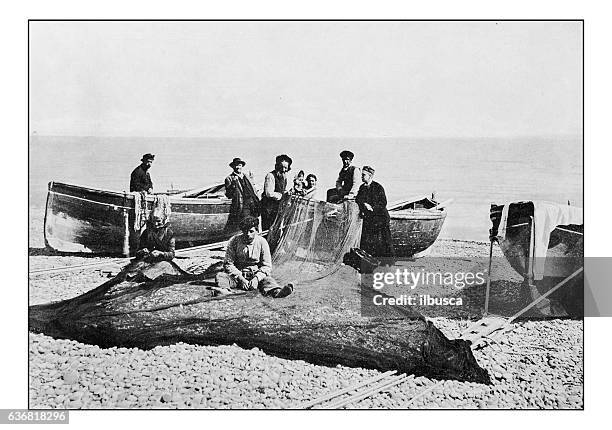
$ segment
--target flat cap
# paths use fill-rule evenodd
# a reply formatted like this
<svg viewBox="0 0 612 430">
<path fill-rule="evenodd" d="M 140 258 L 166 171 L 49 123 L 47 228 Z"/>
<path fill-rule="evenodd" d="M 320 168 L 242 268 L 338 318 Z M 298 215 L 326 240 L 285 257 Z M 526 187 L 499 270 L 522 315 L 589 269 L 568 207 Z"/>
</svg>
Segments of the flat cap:
<svg viewBox="0 0 612 430">
<path fill-rule="evenodd" d="M 348 150 L 344 150 L 340 153 L 340 157 L 343 159 L 344 158 L 350 158 L 352 161 L 354 157 L 354 153 Z"/>
</svg>

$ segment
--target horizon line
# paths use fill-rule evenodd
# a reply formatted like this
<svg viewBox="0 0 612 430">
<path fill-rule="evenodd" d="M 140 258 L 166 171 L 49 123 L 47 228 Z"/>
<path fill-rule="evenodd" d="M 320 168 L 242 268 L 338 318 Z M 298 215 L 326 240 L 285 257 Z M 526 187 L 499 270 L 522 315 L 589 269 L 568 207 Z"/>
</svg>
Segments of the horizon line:
<svg viewBox="0 0 612 430">
<path fill-rule="evenodd" d="M 169 138 L 182 139 L 503 139 L 508 138 L 512 139 L 521 138 L 584 138 L 584 133 L 580 134 L 528 134 L 506 135 L 416 135 L 408 136 L 404 135 L 362 136 L 349 135 L 343 136 L 326 135 L 308 136 L 285 135 L 271 136 L 260 135 L 246 136 L 210 135 L 201 136 L 153 135 L 101 135 L 79 134 L 45 134 L 31 133 L 27 137 L 64 137 L 95 138 L 108 138 L 165 139 Z"/>
</svg>

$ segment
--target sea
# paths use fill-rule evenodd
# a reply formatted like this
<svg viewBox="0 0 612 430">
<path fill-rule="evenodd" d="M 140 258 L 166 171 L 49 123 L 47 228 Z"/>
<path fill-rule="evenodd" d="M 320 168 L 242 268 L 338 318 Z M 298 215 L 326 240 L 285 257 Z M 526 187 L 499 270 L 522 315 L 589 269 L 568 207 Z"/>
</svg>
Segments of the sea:
<svg viewBox="0 0 612 430">
<path fill-rule="evenodd" d="M 129 190 L 129 177 L 144 153 L 155 153 L 155 161 L 150 171 L 156 193 L 171 189 L 192 189 L 220 183 L 231 170 L 228 164 L 235 156 L 247 161 L 245 169 L 253 173 L 257 182 L 261 184 L 266 173 L 273 169 L 275 156 L 284 153 L 293 159 L 291 177 L 301 170 L 317 175 L 319 186 L 326 189 L 334 186 L 341 163 L 339 152 L 347 148 L 355 153 L 354 165 L 371 165 L 376 171 L 374 179 L 385 187 L 388 201 L 402 200 L 415 196 L 434 196 L 440 202 L 452 199 L 440 237 L 465 240 L 488 241 L 490 204 L 518 200 L 543 200 L 583 207 L 583 146 L 581 137 L 445 138 L 260 138 L 85 137 L 81 136 L 46 136 L 32 135 L 29 140 L 29 203 L 31 218 L 43 218 L 48 183 L 52 181 L 117 191 Z"/>
</svg>

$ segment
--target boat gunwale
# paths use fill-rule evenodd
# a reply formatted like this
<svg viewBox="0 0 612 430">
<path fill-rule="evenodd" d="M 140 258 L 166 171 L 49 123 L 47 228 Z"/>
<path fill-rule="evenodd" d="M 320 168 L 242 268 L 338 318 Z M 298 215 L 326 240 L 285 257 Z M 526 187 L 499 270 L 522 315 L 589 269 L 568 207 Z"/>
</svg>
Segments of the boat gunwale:
<svg viewBox="0 0 612 430">
<path fill-rule="evenodd" d="M 127 199 L 131 202 L 135 199 L 133 193 L 113 191 L 79 186 L 75 185 L 56 182 L 51 182 L 49 186 L 48 193 L 52 193 L 66 197 L 87 200 L 97 204 L 103 204 L 111 206 L 120 206 L 112 203 L 97 201 L 90 198 L 88 199 L 75 194 L 82 191 L 88 193 L 92 193 L 102 199 L 105 197 Z M 170 203 L 182 204 L 205 205 L 216 205 L 220 204 L 227 205 L 231 205 L 231 200 L 223 197 L 198 198 L 196 197 L 177 197 L 176 195 L 161 193 L 146 196 L 147 202 L 153 202 L 155 195 L 168 195 Z M 68 194 L 61 191 L 68 190 L 73 192 L 74 194 Z M 121 206 L 128 209 L 134 209 L 133 207 Z"/>
<path fill-rule="evenodd" d="M 391 220 L 411 220 L 418 221 L 437 220 L 441 220 L 445 219 L 447 214 L 446 211 L 441 210 L 436 212 L 430 211 L 407 210 L 405 211 L 390 211 L 389 213 Z"/>
</svg>

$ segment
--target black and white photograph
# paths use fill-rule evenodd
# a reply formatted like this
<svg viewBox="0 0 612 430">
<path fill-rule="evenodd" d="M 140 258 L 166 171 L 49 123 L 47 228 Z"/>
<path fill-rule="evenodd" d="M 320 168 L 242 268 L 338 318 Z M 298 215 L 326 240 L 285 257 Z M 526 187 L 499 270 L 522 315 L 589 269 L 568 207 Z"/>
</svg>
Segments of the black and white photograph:
<svg viewBox="0 0 612 430">
<path fill-rule="evenodd" d="M 315 409 L 584 410 L 584 20 L 28 20 L 28 410 L 291 409 Z"/>
</svg>

